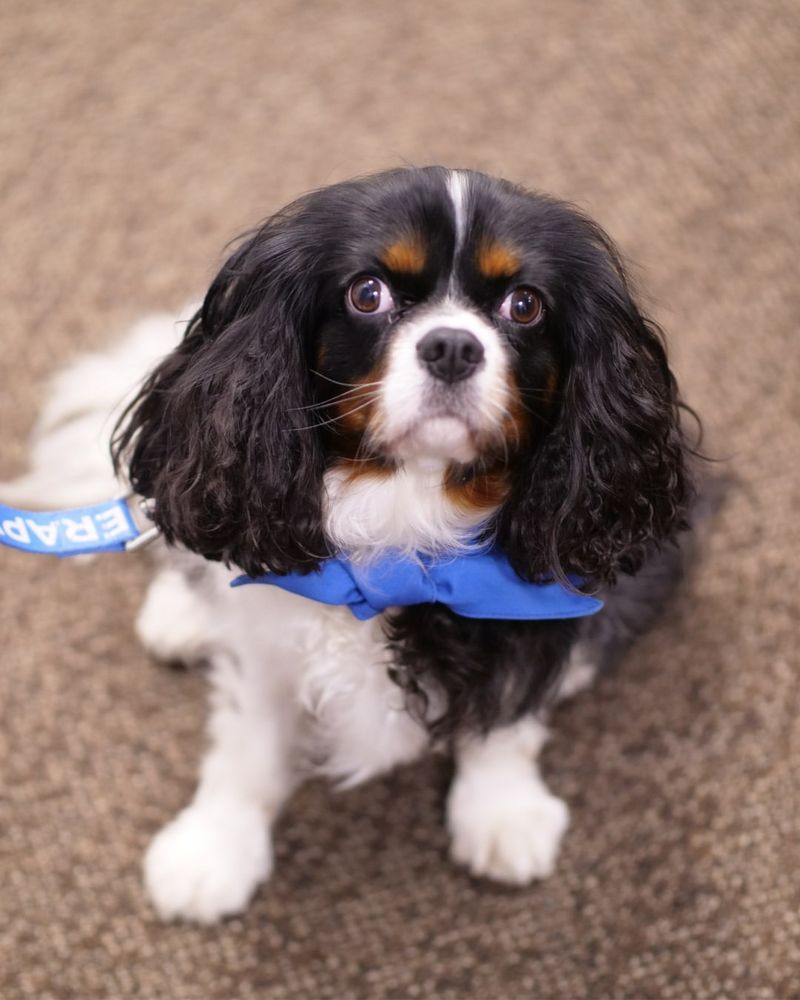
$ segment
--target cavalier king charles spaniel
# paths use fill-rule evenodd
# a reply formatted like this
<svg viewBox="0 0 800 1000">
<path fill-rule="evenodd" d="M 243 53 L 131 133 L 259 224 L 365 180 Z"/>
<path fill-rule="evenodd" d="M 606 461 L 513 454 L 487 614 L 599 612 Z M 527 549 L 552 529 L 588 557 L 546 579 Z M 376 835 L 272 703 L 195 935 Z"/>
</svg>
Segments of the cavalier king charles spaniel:
<svg viewBox="0 0 800 1000">
<path fill-rule="evenodd" d="M 536 769 L 549 707 L 605 669 L 655 617 L 682 573 L 693 495 L 678 395 L 659 330 L 637 307 L 614 245 L 601 229 L 572 206 L 476 172 L 431 167 L 393 171 L 328 187 L 300 198 L 252 231 L 230 255 L 175 347 L 173 318 L 150 318 L 116 351 L 86 360 L 61 377 L 43 422 L 29 486 L 47 473 L 66 499 L 106 498 L 115 485 L 110 461 L 85 457 L 104 415 L 135 380 L 150 372 L 118 422 L 112 446 L 117 471 L 150 506 L 162 539 L 155 547 L 157 570 L 137 622 L 145 646 L 161 659 L 205 663 L 213 690 L 208 749 L 192 803 L 158 833 L 145 856 L 146 886 L 160 916 L 210 922 L 242 910 L 272 868 L 270 826 L 302 777 L 321 773 L 347 787 L 440 747 L 452 750 L 456 769 L 445 810 L 453 858 L 475 875 L 521 885 L 551 874 L 568 820 L 567 806 L 549 792 Z M 302 581 L 315 581 L 335 559 L 357 575 L 388 556 L 426 573 L 447 560 L 478 594 L 478 613 L 460 614 L 436 597 L 359 617 L 347 606 L 306 596 Z M 535 596 L 538 587 L 557 587 L 565 598 L 605 604 L 598 614 L 503 618 L 503 593 L 468 560 L 486 550 L 496 554 L 514 585 Z M 230 586 L 240 576 L 278 586 Z"/>
</svg>

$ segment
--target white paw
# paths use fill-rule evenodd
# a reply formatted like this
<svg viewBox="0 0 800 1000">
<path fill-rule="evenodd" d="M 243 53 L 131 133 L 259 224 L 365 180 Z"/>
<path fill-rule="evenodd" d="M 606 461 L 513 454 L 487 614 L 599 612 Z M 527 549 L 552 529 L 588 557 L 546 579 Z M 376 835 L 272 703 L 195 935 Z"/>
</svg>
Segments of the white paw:
<svg viewBox="0 0 800 1000">
<path fill-rule="evenodd" d="M 209 611 L 202 599 L 179 570 L 168 569 L 159 573 L 151 583 L 136 621 L 136 631 L 144 647 L 156 658 L 165 661 L 189 661 L 199 658 L 207 647 L 209 639 Z"/>
<path fill-rule="evenodd" d="M 569 823 L 569 812 L 565 803 L 551 794 L 534 774 L 527 772 L 523 774 L 495 776 L 496 780 L 489 785 L 484 778 L 472 781 L 470 775 L 457 776 L 448 799 L 447 821 L 451 837 L 451 854 L 455 861 L 466 866 L 472 874 L 515 885 L 525 885 L 535 879 L 545 878 L 553 872 L 561 840 Z"/>
<path fill-rule="evenodd" d="M 269 876 L 272 867 L 271 844 L 265 817 L 257 807 L 240 803 L 224 805 L 216 802 L 212 805 L 190 805 L 156 835 L 144 858 L 144 874 L 147 891 L 160 917 L 165 920 L 180 918 L 205 923 L 212 923 L 224 917 L 243 911 L 259 884 Z"/>
</svg>

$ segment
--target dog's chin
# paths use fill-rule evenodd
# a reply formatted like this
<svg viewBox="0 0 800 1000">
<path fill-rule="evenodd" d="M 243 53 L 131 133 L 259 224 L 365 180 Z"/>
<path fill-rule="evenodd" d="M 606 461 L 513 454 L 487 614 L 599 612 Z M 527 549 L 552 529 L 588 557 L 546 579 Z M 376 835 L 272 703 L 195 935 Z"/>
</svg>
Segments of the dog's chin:
<svg viewBox="0 0 800 1000">
<path fill-rule="evenodd" d="M 395 457 L 405 462 L 416 461 L 440 463 L 451 462 L 466 464 L 475 460 L 479 452 L 474 433 L 463 419 L 450 415 L 444 415 L 422 419 L 415 424 L 394 444 L 392 450 Z"/>
</svg>

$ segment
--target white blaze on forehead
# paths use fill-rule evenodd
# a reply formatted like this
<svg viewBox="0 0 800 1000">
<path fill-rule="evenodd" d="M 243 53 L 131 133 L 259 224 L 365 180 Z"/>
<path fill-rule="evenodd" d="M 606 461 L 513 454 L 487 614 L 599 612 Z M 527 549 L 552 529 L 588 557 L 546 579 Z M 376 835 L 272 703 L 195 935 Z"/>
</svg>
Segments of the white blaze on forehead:
<svg viewBox="0 0 800 1000">
<path fill-rule="evenodd" d="M 467 211 L 468 176 L 462 171 L 450 171 L 448 177 L 448 192 L 454 209 L 455 229 L 456 240 L 454 258 L 463 244 L 466 229 Z"/>
</svg>

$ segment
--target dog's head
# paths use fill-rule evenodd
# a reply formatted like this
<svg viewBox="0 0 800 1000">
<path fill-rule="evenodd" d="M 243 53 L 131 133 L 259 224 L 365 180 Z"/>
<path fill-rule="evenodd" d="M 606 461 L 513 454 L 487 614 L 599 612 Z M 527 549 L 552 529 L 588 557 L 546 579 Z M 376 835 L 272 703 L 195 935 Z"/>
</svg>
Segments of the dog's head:
<svg viewBox="0 0 800 1000">
<path fill-rule="evenodd" d="M 633 302 L 618 256 L 606 234 L 571 207 L 474 172 L 428 168 L 395 171 L 330 187 L 300 198 L 247 237 L 223 266 L 179 347 L 155 370 L 124 417 L 115 439 L 115 458 L 128 466 L 133 487 L 155 501 L 155 518 L 165 536 L 205 556 L 232 562 L 251 574 L 312 568 L 335 548 L 377 549 L 391 544 L 435 551 L 491 532 L 523 577 L 573 572 L 600 582 L 637 567 L 648 547 L 671 537 L 684 525 L 688 488 L 675 385 L 658 332 Z"/>
</svg>

